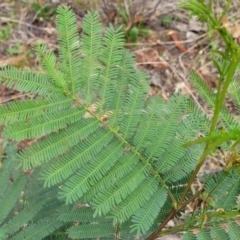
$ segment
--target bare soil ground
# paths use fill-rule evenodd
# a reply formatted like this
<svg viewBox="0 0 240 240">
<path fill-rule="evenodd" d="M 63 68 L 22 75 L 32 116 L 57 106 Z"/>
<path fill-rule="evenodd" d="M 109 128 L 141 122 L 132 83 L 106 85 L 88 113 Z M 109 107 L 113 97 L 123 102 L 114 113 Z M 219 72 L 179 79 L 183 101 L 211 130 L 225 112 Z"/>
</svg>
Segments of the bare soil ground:
<svg viewBox="0 0 240 240">
<path fill-rule="evenodd" d="M 166 100 L 173 94 L 179 91 L 183 94 L 189 95 L 203 111 L 209 114 L 208 110 L 191 85 L 188 77 L 191 70 L 196 71 L 208 83 L 210 87 L 215 88 L 218 82 L 218 76 L 216 70 L 213 66 L 209 54 L 212 49 L 221 49 L 222 44 L 217 36 L 212 36 L 212 40 L 209 40 L 209 33 L 207 27 L 202 23 L 197 21 L 194 17 L 190 17 L 187 12 L 178 8 L 178 0 L 154 0 L 150 1 L 138 0 L 93 0 L 89 1 L 85 0 L 9 0 L 0 0 L 0 67 L 7 65 L 14 65 L 18 67 L 39 69 L 38 62 L 33 50 L 33 44 L 38 41 L 45 42 L 52 51 L 57 52 L 57 44 L 55 24 L 55 11 L 58 5 L 67 4 L 71 6 L 75 13 L 80 32 L 82 19 L 88 10 L 97 10 L 100 14 L 104 25 L 106 26 L 111 23 L 116 26 L 124 25 L 126 36 L 126 47 L 136 54 L 136 67 L 150 73 L 150 82 L 151 88 L 150 95 L 160 95 Z M 232 34 L 236 41 L 240 42 L 240 0 L 233 0 L 231 8 L 228 14 L 228 19 L 224 19 L 223 23 Z M 5 103 L 14 99 L 22 99 L 29 96 L 4 88 L 6 87 L 0 87 L 0 99 L 1 103 Z M 217 171 L 221 166 L 221 160 L 217 157 L 212 157 L 204 166 L 204 171 Z M 223 8 L 222 4 L 226 1 L 217 1 L 214 10 L 216 14 L 220 13 Z M 235 111 L 230 101 L 226 103 L 229 109 Z M 162 239 L 180 239 L 177 235 Z M 24 147 L 27 143 L 23 143 L 19 147 Z M 144 34 L 147 30 L 148 34 Z"/>
</svg>

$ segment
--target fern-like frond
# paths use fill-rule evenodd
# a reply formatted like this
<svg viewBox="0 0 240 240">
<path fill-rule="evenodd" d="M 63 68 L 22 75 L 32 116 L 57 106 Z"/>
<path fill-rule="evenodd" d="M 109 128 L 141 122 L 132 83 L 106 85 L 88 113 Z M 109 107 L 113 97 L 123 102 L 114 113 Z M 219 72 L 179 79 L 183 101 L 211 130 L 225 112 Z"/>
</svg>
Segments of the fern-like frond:
<svg viewBox="0 0 240 240">
<path fill-rule="evenodd" d="M 5 152 L 7 155 L 0 168 L 0 191 L 1 195 L 0 200 L 1 205 L 0 210 L 1 215 L 0 218 L 0 232 L 1 236 L 0 239 L 42 239 L 43 235 L 39 234 L 33 235 L 26 229 L 31 229 L 33 224 L 36 230 L 39 226 L 37 222 L 39 221 L 46 224 L 50 215 L 55 214 L 61 209 L 63 202 L 60 202 L 56 197 L 58 193 L 51 188 L 50 189 L 38 188 L 42 185 L 37 181 L 38 171 L 35 171 L 28 177 L 20 171 L 16 157 L 17 148 L 14 143 L 8 143 L 6 149 L 4 148 Z M 43 216 L 48 218 L 43 220 Z M 46 235 L 46 229 L 45 231 L 45 237 Z M 54 231 L 54 229 L 50 231 Z"/>
<path fill-rule="evenodd" d="M 205 208 L 204 212 L 200 211 L 196 211 L 193 216 L 187 217 L 185 221 L 190 223 L 191 227 L 199 228 L 200 230 L 193 239 L 239 239 L 239 234 L 240 226 L 237 224 L 239 220 L 239 215 L 236 209 L 237 196 L 240 190 L 239 177 L 239 173 L 236 171 L 225 172 L 220 172 L 215 175 L 209 175 L 206 181 L 204 189 L 205 193 L 203 194 L 209 203 Z M 182 239 L 188 239 L 187 236 L 194 235 L 190 232 L 186 233 Z M 203 228 L 204 225 L 205 231 Z"/>
<path fill-rule="evenodd" d="M 224 127 L 228 130 L 235 129 L 233 128 L 238 128 L 239 124 L 235 117 L 231 114 L 230 113 L 226 107 L 224 105 L 220 113 L 220 117 L 222 121 Z"/>
<path fill-rule="evenodd" d="M 190 79 L 192 83 L 197 90 L 200 95 L 211 108 L 213 109 L 215 105 L 215 102 L 216 96 L 210 88 L 196 73 L 192 72 L 191 71 L 190 78 Z M 223 123 L 225 128 L 229 130 L 233 128 L 238 126 L 238 124 L 234 118 L 229 112 L 225 106 L 223 106 L 220 112 L 220 117 Z"/>
<path fill-rule="evenodd" d="M 98 222 L 99 218 L 93 218 L 93 214 L 94 212 L 92 208 L 90 207 L 85 206 L 79 207 L 72 207 L 71 205 L 67 205 L 59 211 L 59 220 L 67 222 L 81 222 L 88 223 L 94 221 Z"/>
<path fill-rule="evenodd" d="M 48 112 L 54 111 L 58 111 L 65 108 L 69 108 L 72 104 L 72 100 L 63 96 L 59 95 L 55 95 L 54 97 L 50 97 L 46 99 L 41 99 L 41 98 L 19 101 L 11 102 L 5 105 L 0 106 L 0 124 L 4 123 L 5 125 L 10 123 L 15 122 L 20 120 L 25 121 L 30 117 L 35 117 Z"/>
<path fill-rule="evenodd" d="M 47 46 L 39 43 L 35 46 L 35 50 L 39 56 L 41 65 L 43 68 L 50 81 L 51 81 L 53 86 L 54 84 L 61 92 L 66 93 L 67 93 L 67 83 L 66 83 L 64 74 L 58 69 L 58 66 L 56 60 L 56 56 L 51 52 L 47 51 Z"/>
<path fill-rule="evenodd" d="M 194 234 L 189 232 L 183 236 L 182 240 L 189 239 L 197 239 L 210 240 L 214 239 L 223 240 L 235 240 L 239 239 L 240 227 L 239 225 L 234 222 L 228 222 L 230 223 L 225 223 L 225 227 L 227 228 L 222 228 L 224 227 L 217 224 L 210 227 L 212 228 L 209 230 L 205 229 L 201 229 L 195 236 Z"/>
<path fill-rule="evenodd" d="M 198 145 L 188 148 L 183 149 L 179 146 L 183 139 L 191 139 L 200 133 L 206 134 L 208 130 L 205 124 L 206 118 L 203 114 L 200 114 L 196 107 L 191 107 L 184 117 L 184 121 L 179 122 L 178 127 L 177 136 L 174 136 L 168 140 L 171 143 L 165 150 L 162 154 L 162 161 L 158 161 L 156 164 L 157 169 L 164 174 L 163 177 L 167 183 L 176 183 L 182 179 L 195 168 L 196 164 L 197 164 L 198 156 L 203 152 L 205 144 Z M 171 166 L 169 165 L 174 164 Z"/>
<path fill-rule="evenodd" d="M 224 229 L 217 225 L 212 227 L 210 232 L 212 240 L 213 239 L 226 240 L 230 239 L 228 235 Z"/>
<path fill-rule="evenodd" d="M 80 70 L 79 83 L 77 83 L 77 89 L 84 89 L 81 92 L 82 98 L 87 106 L 91 105 L 95 99 L 95 94 L 94 94 L 97 90 L 98 79 L 99 77 L 101 66 L 99 59 L 99 54 L 101 50 L 101 42 L 102 36 L 101 34 L 102 28 L 98 14 L 89 12 L 83 21 L 82 25 L 83 33 L 81 39 L 81 59 L 79 59 L 81 64 Z"/>
<path fill-rule="evenodd" d="M 101 97 L 100 110 L 100 114 L 102 114 L 104 109 L 109 111 L 109 107 L 114 99 L 115 89 L 115 85 L 117 80 L 117 72 L 118 68 L 121 68 L 122 52 L 123 52 L 124 36 L 121 28 L 116 30 L 111 25 L 107 30 L 102 40 L 103 42 L 102 47 L 101 54 L 99 58 L 101 62 L 105 67 L 101 69 L 98 83 L 99 85 L 99 90 L 96 91 Z"/>
<path fill-rule="evenodd" d="M 239 73 L 240 75 L 239 70 L 236 74 L 236 75 L 231 83 L 229 88 L 230 92 L 230 95 L 233 100 L 235 104 L 235 108 L 236 107 L 239 113 L 240 109 L 240 96 L 239 79 Z"/>
<path fill-rule="evenodd" d="M 37 94 L 45 96 L 48 96 L 52 94 L 62 94 L 62 92 L 59 88 L 54 85 L 53 86 L 47 76 L 42 74 L 33 72 L 28 70 L 21 70 L 15 67 L 11 66 L 8 66 L 3 68 L 0 71 L 0 76 L 1 84 L 5 85 L 7 87 L 21 92 L 25 92 L 33 94 Z"/>
<path fill-rule="evenodd" d="M 65 194 L 64 193 L 68 195 L 66 199 L 71 199 L 70 202 L 74 199 L 71 195 L 71 191 L 73 191 L 77 198 L 81 198 L 83 195 L 85 193 L 95 184 L 101 179 L 114 164 L 118 159 L 119 155 L 122 154 L 122 145 L 117 146 L 117 142 L 113 142 L 106 145 L 106 146 L 98 155 L 100 158 L 92 163 L 85 166 L 81 164 L 82 165 L 81 169 L 77 172 L 77 174 L 72 177 L 67 184 L 63 186 L 62 191 L 63 196 Z M 106 134 L 106 138 L 107 142 L 113 140 L 107 135 Z M 101 139 L 102 138 L 98 138 L 98 140 Z M 95 148 L 96 152 L 97 154 L 97 148 L 96 150 Z"/>
<path fill-rule="evenodd" d="M 5 128 L 3 132 L 3 136 L 6 136 L 11 139 L 15 141 L 20 141 L 26 139 L 31 139 L 36 137 L 43 136 L 49 133 L 65 128 L 70 125 L 78 121 L 82 117 L 85 112 L 83 109 L 75 108 L 68 108 L 61 111 L 46 113 L 41 116 L 33 117 L 29 123 L 25 121 L 20 121 L 16 124 L 14 123 Z"/>
<path fill-rule="evenodd" d="M 115 125 L 119 125 L 121 122 L 124 116 L 124 112 L 121 112 L 125 101 L 128 95 L 128 88 L 127 86 L 129 82 L 128 82 L 132 77 L 135 71 L 134 66 L 134 59 L 132 54 L 128 52 L 125 48 L 122 53 L 122 58 L 120 63 L 119 66 L 116 66 L 116 76 L 115 85 L 113 85 L 114 90 L 115 94 L 115 101 L 111 101 L 110 104 L 109 109 L 114 112 L 109 120 L 109 124 L 114 126 Z"/>
<path fill-rule="evenodd" d="M 138 165 L 140 166 L 136 167 L 133 170 L 122 179 L 116 182 L 116 186 L 102 191 L 93 201 L 93 205 L 95 210 L 94 216 L 98 215 L 102 215 L 108 214 L 110 210 L 114 208 L 120 203 L 128 197 L 131 198 L 130 196 L 134 191 L 142 182 L 145 178 L 145 177 L 147 170 L 145 166 Z"/>
<path fill-rule="evenodd" d="M 148 231 L 155 219 L 156 218 L 167 199 L 167 193 L 166 191 L 163 187 L 162 189 L 158 189 L 151 197 L 150 201 L 149 201 L 142 206 L 140 210 L 139 209 L 133 217 L 132 220 L 133 224 L 134 223 L 131 231 L 136 231 L 138 236 L 140 233 L 144 233 Z"/>
<path fill-rule="evenodd" d="M 7 235 L 5 233 L 5 229 L 1 228 L 3 229 L 0 229 L 0 239 L 3 240 L 7 238 Z"/>
<path fill-rule="evenodd" d="M 137 189 L 131 194 L 132 198 L 128 201 L 125 201 L 118 205 L 118 207 L 114 209 L 111 213 L 111 216 L 118 220 L 121 224 L 127 221 L 127 219 L 139 210 L 152 196 L 157 190 L 158 192 L 158 187 L 156 179 L 148 178 L 143 181 L 141 190 Z"/>
<path fill-rule="evenodd" d="M 169 102 L 162 113 L 163 113 L 162 118 L 159 119 L 159 120 L 161 124 L 155 133 L 152 138 L 152 144 L 150 144 L 146 150 L 145 150 L 148 155 L 148 160 L 152 159 L 152 160 L 162 155 L 164 151 L 168 146 L 171 141 L 172 137 L 176 135 L 177 129 L 179 127 L 178 123 L 182 120 L 180 116 L 184 117 L 183 116 L 184 111 L 187 107 L 187 99 L 183 96 L 178 95 L 180 96 L 175 96 L 171 98 Z"/>
<path fill-rule="evenodd" d="M 235 240 L 239 239 L 240 233 L 240 227 L 237 223 L 233 222 L 230 222 L 228 225 L 228 234 L 231 240 Z"/>
<path fill-rule="evenodd" d="M 82 139 L 86 138 L 93 132 L 98 128 L 98 121 L 90 119 L 86 119 L 85 121 L 81 121 L 73 124 L 59 133 L 53 133 L 47 138 L 42 139 L 37 142 L 39 143 L 34 143 L 28 148 L 24 150 L 20 153 L 20 160 L 22 160 L 23 164 L 25 170 L 31 169 L 32 167 L 36 167 L 53 158 L 67 151 L 72 147 L 78 143 Z"/>
<path fill-rule="evenodd" d="M 127 174 L 132 171 L 135 166 L 137 165 L 138 159 L 135 155 L 131 155 L 130 153 L 125 153 L 114 166 L 108 174 L 108 175 L 103 178 L 100 180 L 93 186 L 89 190 L 83 197 L 85 202 L 91 201 L 92 198 L 94 198 L 101 188 L 108 188 L 112 187 L 115 183 L 117 179 L 121 179 Z"/>
<path fill-rule="evenodd" d="M 146 74 L 142 73 L 143 72 L 140 72 L 133 74 L 131 79 L 129 79 L 130 83 L 129 84 L 129 88 L 127 89 L 128 93 L 124 102 L 123 111 L 122 113 L 123 117 L 120 127 L 120 132 L 123 136 L 124 139 L 129 139 L 130 136 L 132 136 L 136 129 L 140 120 L 140 116 L 141 116 L 143 112 L 144 102 L 144 98 L 146 97 L 147 89 L 148 89 L 146 81 Z"/>
<path fill-rule="evenodd" d="M 145 151 L 157 140 L 159 132 L 156 131 L 156 128 L 158 128 L 161 126 L 162 122 L 160 124 L 159 118 L 160 112 L 164 112 L 166 105 L 161 98 L 157 97 L 151 99 L 150 100 L 149 98 L 146 104 L 145 114 L 142 114 L 141 117 L 138 127 L 139 131 L 137 131 L 135 135 L 133 141 L 135 145 L 136 143 L 137 149 L 137 150 L 141 149 L 141 150 Z"/>
<path fill-rule="evenodd" d="M 180 159 L 183 157 L 186 151 L 185 149 L 181 147 L 181 141 L 177 139 L 172 139 L 171 144 L 161 155 L 161 161 L 158 161 L 156 164 L 156 169 L 163 174 L 169 171 L 170 169 L 171 171 L 173 167 L 175 167 L 179 160 Z M 186 168 L 185 170 L 187 170 Z"/>
<path fill-rule="evenodd" d="M 80 76 L 79 78 L 80 70 L 80 66 L 79 55 L 80 57 L 79 38 L 77 29 L 77 25 L 75 24 L 76 20 L 72 11 L 67 7 L 57 8 L 57 20 L 56 18 L 57 24 L 58 38 L 60 49 L 59 47 L 60 64 L 60 68 L 64 75 L 65 79 L 64 84 L 67 85 L 68 89 L 73 96 L 76 94 L 79 89 L 80 83 Z"/>
<path fill-rule="evenodd" d="M 190 79 L 193 85 L 197 90 L 200 95 L 205 101 L 208 105 L 209 107 L 213 107 L 215 102 L 216 96 L 212 91 L 205 81 L 203 81 L 201 77 L 194 72 L 192 70 L 190 74 Z"/>
<path fill-rule="evenodd" d="M 26 227 L 13 237 L 11 238 L 14 240 L 40 240 L 47 236 L 63 225 L 63 223 L 56 218 L 56 216 L 52 215 L 54 216 L 49 216 L 45 218 L 40 220 L 34 224 L 30 224 L 32 225 Z"/>
<path fill-rule="evenodd" d="M 69 229 L 69 237 L 73 238 L 88 239 L 94 239 L 98 238 L 107 239 L 112 239 L 114 238 L 113 234 L 114 232 L 114 228 L 111 224 L 107 223 L 94 223 L 90 224 L 83 224 L 76 226 L 73 227 Z"/>
<path fill-rule="evenodd" d="M 235 171 L 230 171 L 232 172 L 224 173 L 219 173 L 214 177 L 210 178 L 205 184 L 205 190 L 209 195 L 211 197 L 215 199 L 215 208 L 219 208 L 223 209 L 227 211 L 231 210 L 232 208 L 236 203 L 236 197 L 240 190 L 240 179 L 239 172 Z"/>
<path fill-rule="evenodd" d="M 182 240 L 197 240 L 196 236 L 191 232 L 187 232 L 186 235 L 185 233 L 181 239 Z"/>
<path fill-rule="evenodd" d="M 176 184 L 188 174 L 186 173 L 190 173 L 195 167 L 197 163 L 198 158 L 196 157 L 198 156 L 202 153 L 204 149 L 204 145 L 196 145 L 196 146 L 189 148 L 185 152 L 185 153 L 178 161 L 173 168 L 165 173 L 164 172 L 163 179 L 169 184 Z"/>
<path fill-rule="evenodd" d="M 5 192 L 4 195 L 4 199 L 3 197 L 0 201 L 1 206 L 0 211 L 0 225 L 6 217 L 10 212 L 15 204 L 17 200 L 21 195 L 21 193 L 26 182 L 26 178 L 23 174 L 23 176 L 21 176 L 9 186 L 8 187 Z M 4 183 L 5 182 L 1 183 L 4 184 Z"/>
<path fill-rule="evenodd" d="M 88 139 L 88 141 L 82 143 L 77 145 L 68 153 L 59 158 L 58 161 L 54 160 L 50 163 L 47 169 L 43 171 L 41 178 L 45 180 L 45 186 L 51 186 L 61 182 L 67 178 L 78 169 L 81 168 L 83 172 L 86 166 L 87 167 L 86 163 L 98 154 L 108 143 L 111 139 L 111 135 L 106 133 L 104 130 L 99 130 L 97 134 L 92 134 Z M 87 188 L 87 186 L 84 187 Z"/>
<path fill-rule="evenodd" d="M 172 205 L 171 200 L 168 196 L 167 199 L 159 212 L 153 223 L 150 227 L 148 231 L 146 231 L 146 233 L 142 235 L 144 240 L 146 238 L 154 232 L 158 228 L 159 224 L 163 222 L 172 210 Z M 179 201 L 180 197 L 181 198 L 184 191 L 184 185 L 180 185 L 183 183 L 185 184 L 185 181 L 178 182 L 180 183 L 178 184 L 181 186 L 171 187 L 171 191 L 175 199 Z M 176 217 L 181 217 L 183 211 L 179 211 L 176 215 Z"/>
<path fill-rule="evenodd" d="M 27 91 L 41 95 L 41 99 L 28 100 L 10 104 L 0 108 L 1 123 L 7 124 L 3 132 L 3 137 L 16 141 L 20 141 L 33 138 L 37 141 L 19 152 L 17 156 L 25 171 L 34 170 L 36 178 L 44 182 L 45 190 L 41 189 L 35 182 L 29 185 L 30 191 L 25 194 L 29 201 L 35 196 L 42 196 L 46 201 L 33 219 L 33 224 L 29 224 L 16 235 L 16 239 L 40 238 L 63 226 L 69 228 L 68 221 L 86 222 L 68 230 L 70 237 L 78 238 L 103 237 L 103 239 L 111 238 L 116 234 L 121 234 L 121 227 L 125 227 L 124 236 L 144 235 L 155 228 L 171 210 L 172 206 L 181 198 L 182 187 L 188 179 L 204 146 L 200 144 L 186 149 L 182 145 L 200 134 L 206 134 L 203 117 L 192 107 L 185 96 L 175 95 L 166 103 L 160 97 L 148 98 L 148 74 L 135 70 L 133 54 L 124 49 L 123 32 L 120 28 L 116 30 L 111 26 L 102 35 L 102 28 L 97 14 L 88 13 L 83 23 L 81 40 L 79 44 L 74 16 L 68 7 L 58 7 L 57 24 L 60 60 L 59 65 L 55 55 L 47 50 L 45 46 L 37 45 L 36 49 L 39 54 L 45 75 L 23 72 L 17 69 L 8 68 L 10 81 L 1 76 L 6 86 L 17 86 L 18 90 Z M 82 218 L 77 216 L 70 206 L 68 216 L 62 202 L 75 206 L 85 204 L 89 207 L 78 211 L 83 214 Z M 43 220 L 47 221 L 46 230 L 43 226 Z M 35 79 L 30 82 L 30 77 Z"/>
<path fill-rule="evenodd" d="M 4 164 L 3 162 L 3 164 L 0 169 L 0 200 L 4 195 L 8 186 L 9 178 L 9 177 L 11 173 L 7 167 L 5 162 Z"/>
<path fill-rule="evenodd" d="M 197 240 L 205 240 L 209 239 L 210 240 L 211 238 L 210 231 L 206 229 L 200 229 L 199 233 L 197 235 Z"/>
<path fill-rule="evenodd" d="M 12 235 L 18 231 L 28 222 L 32 220 L 35 216 L 37 212 L 41 210 L 44 204 L 45 201 L 46 203 L 46 199 L 40 198 L 35 201 L 33 201 L 30 203 L 25 203 L 23 210 L 21 211 L 2 226 L 4 228 L 6 228 L 6 234 L 11 235 Z"/>
</svg>

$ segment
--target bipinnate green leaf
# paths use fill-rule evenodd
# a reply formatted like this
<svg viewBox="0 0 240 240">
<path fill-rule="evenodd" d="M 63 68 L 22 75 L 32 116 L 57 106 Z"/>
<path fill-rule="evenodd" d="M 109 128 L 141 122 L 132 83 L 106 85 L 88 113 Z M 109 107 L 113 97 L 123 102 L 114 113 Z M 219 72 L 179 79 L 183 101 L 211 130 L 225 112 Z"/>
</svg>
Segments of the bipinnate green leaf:
<svg viewBox="0 0 240 240">
<path fill-rule="evenodd" d="M 57 10 L 57 30 L 59 46 L 59 58 L 43 44 L 37 43 L 35 47 L 43 73 L 9 67 L 3 68 L 0 72 L 1 83 L 13 89 L 30 94 L 31 99 L 17 101 L 0 107 L 0 121 L 4 124 L 3 137 L 16 142 L 31 140 L 31 144 L 17 153 L 17 160 L 23 167 L 24 171 L 39 171 L 38 180 L 42 181 L 45 189 L 55 188 L 53 193 L 58 192 L 52 203 L 46 203 L 45 210 L 32 225 L 17 234 L 15 239 L 39 239 L 51 233 L 69 221 L 85 222 L 76 226 L 67 226 L 70 238 L 111 238 L 116 230 L 121 232 L 121 226 L 129 226 L 123 231 L 126 236 L 140 236 L 157 227 L 159 223 L 171 210 L 171 206 L 177 204 L 183 192 L 179 185 L 183 186 L 192 172 L 204 147 L 200 144 L 185 149 L 183 144 L 206 132 L 203 117 L 186 96 L 175 94 L 166 102 L 159 96 L 152 97 L 148 96 L 149 88 L 148 75 L 135 69 L 134 55 L 124 48 L 124 34 L 122 28 L 115 29 L 112 25 L 103 31 L 98 14 L 89 12 L 83 20 L 80 39 L 74 15 L 68 6 L 60 6 Z M 54 204 L 62 209 L 62 201 L 69 205 L 72 215 L 67 215 L 67 211 L 49 214 L 49 219 L 46 214 Z M 79 204 L 89 207 L 79 220 L 72 210 Z M 233 186 L 233 194 L 238 188 Z M 229 200 L 226 206 L 233 202 Z M 163 211 L 165 205 L 167 210 Z M 46 225 L 44 230 L 44 220 Z"/>
</svg>

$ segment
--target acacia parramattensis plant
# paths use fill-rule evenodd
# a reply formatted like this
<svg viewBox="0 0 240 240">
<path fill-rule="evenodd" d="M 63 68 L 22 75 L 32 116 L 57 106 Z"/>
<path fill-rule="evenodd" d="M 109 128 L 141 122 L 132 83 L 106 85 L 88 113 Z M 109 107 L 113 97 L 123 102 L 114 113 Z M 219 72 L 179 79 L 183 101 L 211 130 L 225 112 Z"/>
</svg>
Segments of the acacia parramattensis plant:
<svg viewBox="0 0 240 240">
<path fill-rule="evenodd" d="M 240 229 L 238 222 L 240 206 L 239 202 L 240 178 L 238 161 L 232 161 L 238 158 L 237 146 L 240 138 L 238 120 L 224 107 L 216 106 L 216 102 L 221 102 L 225 82 L 229 81 L 235 106 L 240 107 L 238 78 L 236 72 L 237 65 L 235 57 L 239 60 L 239 47 L 226 46 L 226 53 L 218 54 L 214 61 L 223 79 L 218 92 L 214 93 L 201 79 L 197 74 L 191 72 L 191 81 L 205 101 L 214 111 L 217 121 L 210 119 L 187 97 L 178 92 L 166 102 L 159 96 L 149 97 L 147 75 L 135 69 L 133 54 L 124 48 L 124 36 L 121 28 L 115 30 L 112 25 L 103 31 L 98 14 L 89 12 L 83 20 L 80 39 L 73 12 L 66 5 L 57 8 L 58 58 L 41 43 L 34 45 L 42 68 L 40 72 L 8 66 L 1 69 L 0 74 L 1 84 L 9 88 L 29 94 L 29 99 L 12 101 L 0 107 L 0 120 L 4 127 L 2 134 L 6 146 L 3 151 L 0 172 L 0 239 L 133 239 L 137 238 L 150 239 L 172 232 L 186 232 L 182 239 L 239 239 Z M 219 173 L 203 175 L 200 179 L 204 187 L 195 193 L 189 189 L 207 155 L 219 146 L 232 154 L 227 165 Z M 202 19 L 210 7 L 203 2 L 191 1 L 183 6 L 204 21 L 219 24 L 211 19 Z M 198 209 L 186 217 L 182 214 L 186 205 L 199 199 L 204 202 L 204 209 Z M 172 217 L 184 219 L 183 223 L 171 229 L 162 229 Z M 34 140 L 29 146 L 17 151 L 16 143 L 30 139 Z M 226 30 L 221 29 L 223 38 L 229 35 Z M 234 59 L 235 69 L 231 68 Z M 224 58 L 227 53 L 229 59 Z M 233 41 L 229 38 L 227 43 Z"/>
</svg>

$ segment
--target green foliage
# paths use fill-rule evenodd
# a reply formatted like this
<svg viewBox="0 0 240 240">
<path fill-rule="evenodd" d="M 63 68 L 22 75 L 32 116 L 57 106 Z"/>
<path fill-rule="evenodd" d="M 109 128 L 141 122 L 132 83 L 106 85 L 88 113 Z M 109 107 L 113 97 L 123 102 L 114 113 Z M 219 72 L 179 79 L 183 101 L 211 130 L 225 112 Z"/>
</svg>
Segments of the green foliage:
<svg viewBox="0 0 240 240">
<path fill-rule="evenodd" d="M 0 202 L 0 233 L 1 239 L 65 239 L 70 238 L 91 239 L 133 239 L 137 237 L 145 239 L 153 239 L 160 234 L 164 235 L 170 232 L 185 231 L 184 239 L 237 239 L 240 233 L 240 228 L 237 223 L 239 213 L 240 169 L 238 161 L 239 122 L 222 104 L 230 83 L 236 105 L 239 110 L 237 74 L 235 74 L 240 56 L 238 48 L 225 30 L 216 27 L 226 44 L 226 53 L 218 52 L 214 62 L 221 76 L 218 90 L 215 95 L 196 73 L 191 73 L 191 81 L 205 101 L 214 111 L 213 118 L 209 119 L 197 108 L 191 100 L 179 93 L 171 97 L 168 102 L 157 96 L 150 99 L 147 95 L 148 91 L 147 74 L 135 70 L 133 54 L 124 49 L 124 36 L 121 29 L 107 28 L 104 33 L 97 14 L 88 12 L 82 24 L 82 34 L 79 40 L 74 14 L 67 6 L 57 8 L 57 26 L 59 46 L 59 57 L 55 56 L 45 45 L 38 43 L 34 46 L 44 73 L 40 73 L 8 66 L 1 69 L 0 75 L 1 83 L 10 88 L 34 95 L 32 99 L 21 100 L 9 103 L 0 107 L 0 121 L 4 126 L 2 136 L 12 144 L 23 140 L 34 139 L 32 144 L 18 152 L 16 148 L 10 153 L 0 169 Z M 206 157 L 219 146 L 232 152 L 232 157 L 226 167 L 217 174 L 207 174 L 202 178 L 203 188 L 194 195 L 189 190 Z M 168 230 L 161 230 L 172 217 L 181 217 L 185 206 L 198 199 L 204 199 L 205 205 L 204 210 L 198 209 L 192 214 L 186 217 L 184 223 Z M 192 1 L 183 6 L 200 16 L 210 10 L 204 2 Z M 199 229 L 198 234 L 193 234 L 191 229 Z M 211 14 L 211 18 L 203 19 L 207 22 L 215 18 Z M 9 182 L 9 177 L 12 173 L 14 180 Z M 19 167 L 23 167 L 24 175 Z"/>
<path fill-rule="evenodd" d="M 0 40 L 1 40 L 5 41 L 9 39 L 11 33 L 11 29 L 9 25 L 4 25 L 6 26 L 1 26 L 0 31 Z"/>
<path fill-rule="evenodd" d="M 124 31 L 125 36 L 127 40 L 129 40 L 134 43 L 137 42 L 138 37 L 148 35 L 151 31 L 149 28 L 145 27 L 140 16 L 138 21 L 131 19 L 136 17 L 130 17 L 126 10 L 123 6 L 118 6 L 117 10 L 118 14 L 122 19 L 121 25 L 123 25 Z"/>
<path fill-rule="evenodd" d="M 56 9 L 51 9 L 53 8 L 49 5 L 47 5 L 41 6 L 40 4 L 36 3 L 32 3 L 32 7 L 33 9 L 36 13 L 36 17 L 41 20 L 42 19 L 48 20 L 56 13 Z"/>
<path fill-rule="evenodd" d="M 173 20 L 169 15 L 164 15 L 161 20 L 163 25 L 167 27 L 172 24 Z"/>
<path fill-rule="evenodd" d="M 8 54 L 13 55 L 19 55 L 21 52 L 21 43 L 20 42 L 16 42 L 14 45 L 14 47 L 7 48 L 6 51 Z"/>
<path fill-rule="evenodd" d="M 2 165 L 0 169 L 0 201 L 1 205 L 0 212 L 0 239 L 43 239 L 43 237 L 47 236 L 65 223 L 55 218 L 56 210 L 54 209 L 49 209 L 48 206 L 54 200 L 55 206 L 61 207 L 64 203 L 56 199 L 56 198 L 52 193 L 57 190 L 40 188 L 41 184 L 36 181 L 37 176 L 37 171 L 32 173 L 30 177 L 22 173 L 18 166 L 19 164 L 16 157 L 17 153 L 17 148 L 15 144 L 9 143 L 6 147 L 5 151 L 6 158 L 2 160 Z M 45 219 L 38 219 L 45 215 Z"/>
</svg>

